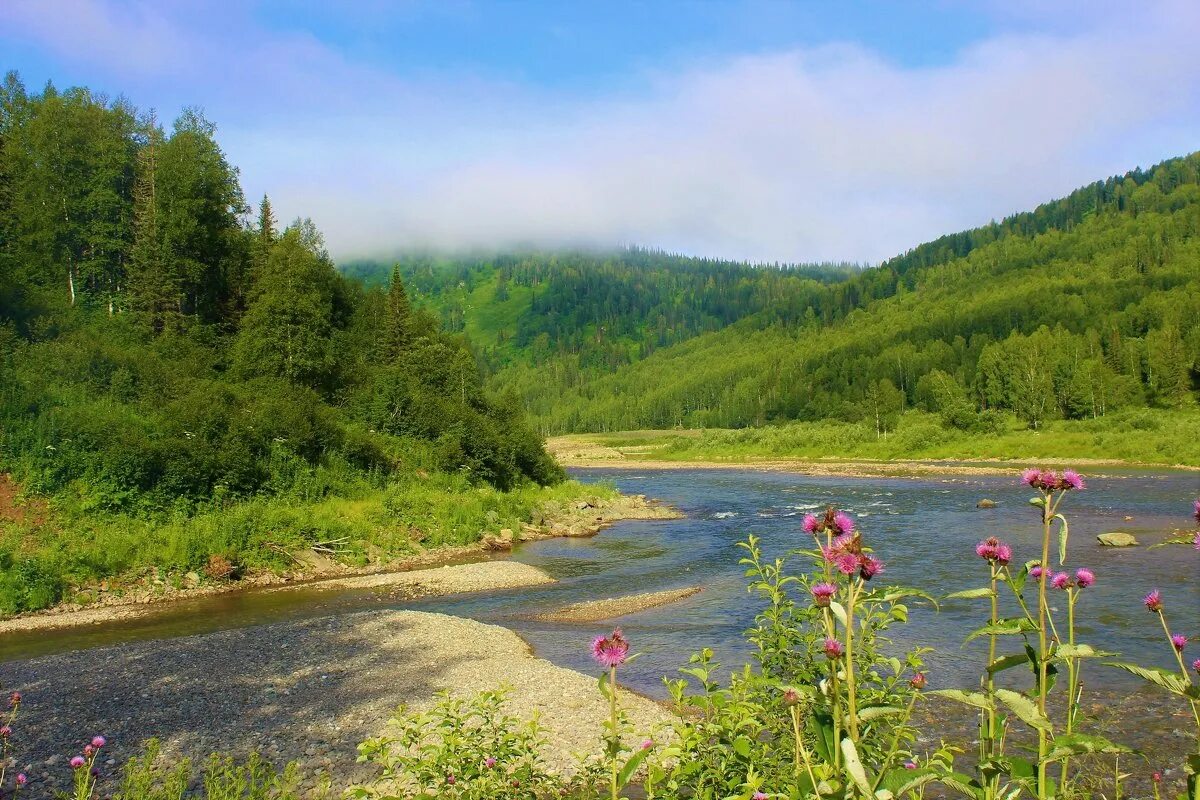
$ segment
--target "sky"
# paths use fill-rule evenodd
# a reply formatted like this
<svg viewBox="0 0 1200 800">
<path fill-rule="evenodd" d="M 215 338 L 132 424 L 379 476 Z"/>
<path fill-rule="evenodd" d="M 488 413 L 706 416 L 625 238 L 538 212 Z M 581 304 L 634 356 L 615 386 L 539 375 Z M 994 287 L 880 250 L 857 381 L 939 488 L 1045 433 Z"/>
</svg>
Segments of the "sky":
<svg viewBox="0 0 1200 800">
<path fill-rule="evenodd" d="M 186 105 L 203 108 L 252 202 L 267 193 L 282 220 L 308 215 L 321 227 L 334 257 L 383 256 L 407 249 L 643 245 L 692 254 L 768 262 L 879 261 L 932 238 L 1033 207 L 1091 181 L 1200 149 L 1200 4 L 1192 0 L 999 0 L 767 2 L 441 0 L 248 2 L 69 0 L 1 0 L 0 68 L 18 70 L 28 87 L 81 85 L 129 100 L 169 121 Z"/>
</svg>

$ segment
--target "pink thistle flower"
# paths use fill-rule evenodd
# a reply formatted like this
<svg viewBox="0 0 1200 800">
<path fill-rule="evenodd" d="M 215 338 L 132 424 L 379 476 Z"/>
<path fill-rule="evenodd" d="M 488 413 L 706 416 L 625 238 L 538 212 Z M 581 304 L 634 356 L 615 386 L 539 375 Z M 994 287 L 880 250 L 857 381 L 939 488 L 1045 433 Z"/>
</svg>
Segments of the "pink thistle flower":
<svg viewBox="0 0 1200 800">
<path fill-rule="evenodd" d="M 854 529 L 854 521 L 849 515 L 843 512 L 839 512 L 834 516 L 833 523 L 834 528 L 842 535 L 849 535 Z"/>
<path fill-rule="evenodd" d="M 756 791 L 752 796 L 752 800 L 769 800 L 769 796 L 765 793 L 761 791 Z"/>
<path fill-rule="evenodd" d="M 1040 470 L 1034 468 L 1030 468 L 1023 471 L 1021 480 L 1024 484 L 1037 488 L 1041 474 Z"/>
<path fill-rule="evenodd" d="M 485 759 L 484 764 L 485 768 L 489 769 L 494 768 L 497 762 L 495 758 L 490 756 Z"/>
<path fill-rule="evenodd" d="M 17 786 L 21 787 L 25 786 L 28 780 L 27 776 L 23 773 L 17 773 L 15 780 Z"/>
<path fill-rule="evenodd" d="M 788 687 L 783 692 L 783 698 L 785 705 L 790 707 L 798 704 L 800 700 L 800 694 L 794 687 Z"/>
<path fill-rule="evenodd" d="M 814 514 L 806 514 L 803 521 L 803 530 L 808 533 L 812 534 L 816 532 L 818 529 L 819 524 L 818 519 Z"/>
<path fill-rule="evenodd" d="M 10 737 L 12 732 L 10 726 L 6 725 L 0 727 L 0 739 L 6 739 Z"/>
<path fill-rule="evenodd" d="M 860 576 L 864 581 L 868 580 L 884 571 L 884 565 L 882 561 L 872 556 L 868 555 L 863 557 L 860 562 Z"/>
<path fill-rule="evenodd" d="M 82 768 L 86 764 L 85 760 L 83 756 L 77 755 L 71 759 L 69 763 L 72 769 L 78 769 Z"/>
<path fill-rule="evenodd" d="M 1200 673 L 1200 658 L 1199 658 L 1192 662 L 1192 668 L 1198 673 Z"/>
<path fill-rule="evenodd" d="M 102 736 L 95 736 L 91 741 L 91 745 L 97 750 L 105 746 L 107 740 Z"/>
<path fill-rule="evenodd" d="M 1043 470 L 1040 474 L 1038 479 L 1043 488 L 1052 490 L 1058 487 L 1059 481 L 1055 472 L 1048 470 Z"/>
<path fill-rule="evenodd" d="M 975 550 L 978 557 L 991 561 L 995 558 L 998 540 L 993 537 L 978 543 Z"/>
<path fill-rule="evenodd" d="M 1064 489 L 1079 490 L 1086 488 L 1083 478 L 1076 471 L 1067 469 L 1063 471 L 1060 487 Z"/>
<path fill-rule="evenodd" d="M 1194 513 L 1197 522 L 1200 522 L 1200 499 L 1196 499 L 1193 503 Z"/>
<path fill-rule="evenodd" d="M 1054 588 L 1061 590 L 1065 590 L 1070 584 L 1070 577 L 1068 573 L 1064 572 L 1060 572 L 1053 575 L 1051 582 Z"/>
<path fill-rule="evenodd" d="M 998 564 L 1002 565 L 1006 565 L 1011 561 L 1012 555 L 1012 550 L 1010 546 L 1001 542 L 997 548 L 995 559 Z"/>
<path fill-rule="evenodd" d="M 914 761 L 908 760 L 910 761 L 905 762 L 904 766 L 906 769 L 913 770 L 917 769 L 917 765 Z"/>
<path fill-rule="evenodd" d="M 910 686 L 915 689 L 920 690 L 925 688 L 927 684 L 927 680 L 925 674 L 921 672 L 916 672 L 910 680 Z"/>
<path fill-rule="evenodd" d="M 1185 635 L 1180 634 L 1176 634 L 1171 637 L 1172 644 L 1177 652 L 1182 652 L 1187 645 L 1188 639 Z"/>
<path fill-rule="evenodd" d="M 85 746 L 83 749 L 83 753 L 85 757 L 90 757 L 94 753 L 94 749 L 90 744 Z"/>
<path fill-rule="evenodd" d="M 1035 565 L 1029 568 L 1029 576 L 1035 579 L 1040 579 L 1043 571 L 1043 568 L 1039 565 Z"/>
<path fill-rule="evenodd" d="M 1149 593 L 1143 598 L 1143 602 L 1149 612 L 1155 613 L 1162 610 L 1163 606 L 1160 590 L 1156 589 Z"/>
<path fill-rule="evenodd" d="M 624 663 L 628 656 L 629 643 L 623 636 L 619 628 L 607 637 L 598 635 L 593 641 L 592 646 L 593 658 L 602 666 L 606 668 L 614 668 Z"/>
<path fill-rule="evenodd" d="M 1079 568 L 1075 574 L 1076 583 L 1081 588 L 1089 588 L 1095 581 L 1095 575 L 1090 569 L 1084 568 Z"/>
<path fill-rule="evenodd" d="M 852 553 L 844 552 L 836 555 L 834 564 L 839 571 L 847 575 L 852 575 L 859 570 L 859 557 Z"/>
<path fill-rule="evenodd" d="M 641 747 L 642 750 L 649 750 L 653 748 L 655 744 L 652 739 L 647 739 L 642 742 Z"/>
<path fill-rule="evenodd" d="M 837 590 L 837 586 L 831 583 L 823 582 L 815 584 L 811 588 L 811 592 L 816 606 L 821 607 L 828 607 Z"/>
<path fill-rule="evenodd" d="M 1161 783 L 1162 779 L 1162 774 L 1158 771 L 1154 771 L 1151 776 L 1154 783 Z"/>
<path fill-rule="evenodd" d="M 10 694 L 9 700 L 9 707 L 16 707 L 21 703 L 22 697 L 21 692 L 15 691 Z"/>
<path fill-rule="evenodd" d="M 827 657 L 832 660 L 836 660 L 842 656 L 844 651 L 841 642 L 836 639 L 830 638 L 824 639 L 824 652 Z"/>
</svg>

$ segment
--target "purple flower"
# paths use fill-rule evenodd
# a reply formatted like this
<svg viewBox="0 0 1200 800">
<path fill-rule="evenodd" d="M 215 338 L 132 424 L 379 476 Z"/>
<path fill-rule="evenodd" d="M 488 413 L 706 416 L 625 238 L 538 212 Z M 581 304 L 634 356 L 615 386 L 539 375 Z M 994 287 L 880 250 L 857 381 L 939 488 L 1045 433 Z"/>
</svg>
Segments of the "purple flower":
<svg viewBox="0 0 1200 800">
<path fill-rule="evenodd" d="M 865 581 L 884 571 L 884 566 L 883 562 L 871 555 L 866 555 L 861 558 L 859 574 L 861 578 Z"/>
<path fill-rule="evenodd" d="M 1176 634 L 1171 637 L 1172 644 L 1177 652 L 1182 652 L 1186 646 L 1188 640 L 1186 636 L 1181 634 Z"/>
<path fill-rule="evenodd" d="M 1030 567 L 1029 572 L 1029 576 L 1035 579 L 1040 579 L 1043 571 L 1042 567 L 1039 565 L 1035 565 Z"/>
<path fill-rule="evenodd" d="M 977 544 L 975 551 L 980 558 L 1003 565 L 1008 564 L 1012 556 L 1012 552 L 1011 547 L 995 537 L 991 537 Z"/>
<path fill-rule="evenodd" d="M 490 756 L 485 759 L 484 764 L 485 768 L 489 769 L 494 768 L 497 762 L 495 758 Z"/>
<path fill-rule="evenodd" d="M 22 696 L 19 691 L 15 691 L 10 694 L 9 700 L 9 707 L 12 708 L 18 706 L 21 702 Z"/>
<path fill-rule="evenodd" d="M 827 657 L 832 660 L 836 660 L 842 656 L 844 651 L 841 643 L 837 639 L 829 638 L 824 639 L 824 652 Z"/>
<path fill-rule="evenodd" d="M 1091 586 L 1095 581 L 1095 575 L 1090 569 L 1084 568 L 1079 568 L 1075 574 L 1076 583 L 1081 588 L 1086 588 Z"/>
<path fill-rule="evenodd" d="M 849 515 L 843 512 L 838 512 L 833 519 L 833 526 L 840 534 L 845 535 L 850 534 L 854 529 L 854 521 Z"/>
<path fill-rule="evenodd" d="M 70 765 L 73 769 L 77 769 L 81 768 L 86 764 L 85 760 L 83 756 L 77 755 L 70 760 Z"/>
<path fill-rule="evenodd" d="M 592 653 L 595 660 L 602 666 L 608 668 L 613 668 L 624 663 L 628 655 L 629 643 L 623 636 L 619 628 L 609 636 L 597 636 L 592 642 Z"/>
<path fill-rule="evenodd" d="M 446 777 L 446 783 L 449 785 L 456 785 L 456 779 L 453 774 L 448 774 Z"/>
<path fill-rule="evenodd" d="M 1192 664 L 1193 669 L 1198 673 L 1200 673 L 1200 658 L 1197 658 Z"/>
<path fill-rule="evenodd" d="M 815 584 L 811 588 L 811 592 L 816 606 L 821 607 L 828 607 L 837 590 L 836 584 L 824 582 Z"/>
<path fill-rule="evenodd" d="M 1067 589 L 1070 584 L 1070 577 L 1068 573 L 1062 572 L 1053 574 L 1051 581 L 1054 588 L 1061 590 Z"/>
<path fill-rule="evenodd" d="M 642 750 L 648 750 L 653 748 L 655 743 L 652 739 L 647 739 L 642 742 L 641 747 Z"/>
<path fill-rule="evenodd" d="M 21 787 L 25 786 L 28 780 L 27 776 L 23 773 L 17 773 L 15 780 L 17 786 Z"/>
<path fill-rule="evenodd" d="M 806 514 L 803 521 L 803 528 L 807 533 L 814 534 L 818 529 L 819 525 L 818 518 L 812 514 Z"/>
<path fill-rule="evenodd" d="M 1022 471 L 1022 482 L 1032 487 L 1037 488 L 1041 474 L 1040 470 L 1034 468 L 1030 468 Z"/>
<path fill-rule="evenodd" d="M 1052 490 L 1058 487 L 1059 483 L 1056 473 L 1049 470 L 1043 470 L 1040 474 L 1038 479 L 1043 488 Z"/>
<path fill-rule="evenodd" d="M 1076 471 L 1067 469 L 1069 470 L 1064 470 L 1060 484 L 1060 488 L 1064 489 L 1079 490 L 1086 488 L 1084 480 Z"/>
<path fill-rule="evenodd" d="M 917 769 L 917 765 L 914 761 L 908 760 L 910 761 L 905 762 L 904 766 L 906 769 L 913 770 Z"/>
<path fill-rule="evenodd" d="M 1001 543 L 997 548 L 995 560 L 999 565 L 1006 565 L 1011 561 L 1012 555 L 1012 550 L 1010 546 L 1004 543 Z"/>
<path fill-rule="evenodd" d="M 6 739 L 10 737 L 12 732 L 10 727 L 8 725 L 0 726 L 0 739 Z"/>
<path fill-rule="evenodd" d="M 761 791 L 756 791 L 752 796 L 752 800 L 769 800 L 769 796 L 765 793 Z"/>
<path fill-rule="evenodd" d="M 107 740 L 102 736 L 97 735 L 91 741 L 91 745 L 97 750 L 105 746 Z"/>
<path fill-rule="evenodd" d="M 851 575 L 858 571 L 860 566 L 859 556 L 853 553 L 845 552 L 836 555 L 834 562 L 837 569 L 841 572 L 847 575 Z"/>
<path fill-rule="evenodd" d="M 1160 590 L 1154 589 L 1143 598 L 1143 602 L 1149 612 L 1153 613 L 1162 611 L 1163 605 Z"/>
<path fill-rule="evenodd" d="M 921 672 L 917 672 L 910 680 L 910 686 L 915 689 L 919 690 L 924 689 L 927 684 L 926 676 Z"/>
<path fill-rule="evenodd" d="M 1197 522 L 1200 522 L 1200 499 L 1196 499 L 1193 503 L 1194 513 Z"/>
<path fill-rule="evenodd" d="M 794 687 L 788 687 L 783 692 L 783 698 L 785 705 L 789 707 L 797 705 L 800 700 L 800 694 Z"/>
</svg>

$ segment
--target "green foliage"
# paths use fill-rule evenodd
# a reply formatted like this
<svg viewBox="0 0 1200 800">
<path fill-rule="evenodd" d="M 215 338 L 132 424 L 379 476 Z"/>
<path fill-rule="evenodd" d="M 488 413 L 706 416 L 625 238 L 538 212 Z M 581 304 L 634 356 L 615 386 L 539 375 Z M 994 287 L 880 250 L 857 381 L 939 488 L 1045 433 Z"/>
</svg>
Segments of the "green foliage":
<svg viewBox="0 0 1200 800">
<path fill-rule="evenodd" d="M 302 796 L 299 769 L 295 763 L 290 763 L 280 770 L 255 752 L 240 760 L 216 754 L 210 756 L 198 776 L 189 759 L 171 762 L 162 755 L 159 743 L 150 739 L 141 755 L 130 759 L 125 766 L 120 784 L 113 796 L 115 800 L 181 800 L 186 796 L 206 800 L 298 800 Z M 322 778 L 316 797 L 329 797 L 329 788 L 327 778 Z M 192 784 L 200 784 L 197 792 L 188 792 Z"/>
</svg>

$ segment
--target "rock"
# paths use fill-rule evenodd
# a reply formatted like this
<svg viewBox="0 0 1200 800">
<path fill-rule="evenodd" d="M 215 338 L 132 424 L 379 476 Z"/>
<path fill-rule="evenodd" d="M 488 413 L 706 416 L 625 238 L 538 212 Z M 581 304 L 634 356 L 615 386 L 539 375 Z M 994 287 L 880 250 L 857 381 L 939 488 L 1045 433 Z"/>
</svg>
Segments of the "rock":
<svg viewBox="0 0 1200 800">
<path fill-rule="evenodd" d="M 1136 538 L 1131 534 L 1124 532 L 1108 532 L 1097 535 L 1097 539 L 1100 544 L 1104 546 L 1115 547 L 1123 547 L 1136 546 L 1139 544 Z"/>
<path fill-rule="evenodd" d="M 996 507 L 997 505 L 996 501 L 989 499 L 985 498 L 978 501 L 975 508 L 982 509 L 991 509 Z"/>
<path fill-rule="evenodd" d="M 188 587 L 193 588 L 200 585 L 201 581 L 201 577 L 198 572 L 192 571 L 186 573 L 184 577 L 185 582 Z"/>
<path fill-rule="evenodd" d="M 1124 521 L 1128 522 L 1133 520 L 1132 516 L 1127 515 L 1124 517 Z"/>
</svg>

